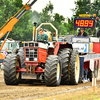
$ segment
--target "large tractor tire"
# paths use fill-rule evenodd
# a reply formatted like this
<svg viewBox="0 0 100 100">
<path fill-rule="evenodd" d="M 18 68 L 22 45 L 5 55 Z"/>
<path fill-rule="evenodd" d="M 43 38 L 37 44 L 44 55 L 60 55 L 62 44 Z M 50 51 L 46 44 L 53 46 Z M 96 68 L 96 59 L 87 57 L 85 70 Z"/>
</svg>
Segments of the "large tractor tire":
<svg viewBox="0 0 100 100">
<path fill-rule="evenodd" d="M 17 54 L 19 49 L 16 48 L 12 50 L 12 54 Z"/>
<path fill-rule="evenodd" d="M 26 68 L 26 66 L 24 62 L 24 50 L 25 49 L 21 48 L 18 50 L 18 54 L 16 55 L 19 55 L 21 62 L 21 68 Z"/>
<path fill-rule="evenodd" d="M 61 79 L 61 84 L 66 85 L 67 83 L 68 85 L 70 80 L 69 67 L 70 55 L 71 49 L 62 49 L 64 50 L 60 50 L 58 56 L 59 54 L 60 59 L 61 57 L 62 69 L 62 73 L 63 75 Z"/>
<path fill-rule="evenodd" d="M 4 78 L 6 85 L 18 85 L 20 80 L 20 72 L 15 71 L 19 68 L 17 67 L 21 67 L 20 61 L 20 57 L 15 54 L 9 54 L 5 57 L 7 58 L 4 60 Z"/>
<path fill-rule="evenodd" d="M 77 50 L 73 50 L 71 54 L 70 61 L 70 84 L 75 85 L 77 85 L 79 80 L 80 70 L 80 62 L 79 55 Z"/>
<path fill-rule="evenodd" d="M 48 86 L 59 86 L 60 85 L 61 77 L 61 69 L 60 64 L 59 57 L 55 55 L 51 55 L 53 56 L 48 56 L 46 62 L 45 67 L 45 71 L 44 75 L 45 79 L 45 84 Z"/>
</svg>

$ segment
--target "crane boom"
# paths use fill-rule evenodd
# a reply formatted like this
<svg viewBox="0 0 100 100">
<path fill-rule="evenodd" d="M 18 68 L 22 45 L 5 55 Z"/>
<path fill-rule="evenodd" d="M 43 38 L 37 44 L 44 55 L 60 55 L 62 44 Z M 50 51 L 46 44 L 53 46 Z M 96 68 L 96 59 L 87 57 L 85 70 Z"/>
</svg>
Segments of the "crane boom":
<svg viewBox="0 0 100 100">
<path fill-rule="evenodd" d="M 0 31 L 0 40 L 8 31 L 11 32 L 12 31 L 14 26 L 19 20 L 15 18 L 14 18 Z"/>
</svg>

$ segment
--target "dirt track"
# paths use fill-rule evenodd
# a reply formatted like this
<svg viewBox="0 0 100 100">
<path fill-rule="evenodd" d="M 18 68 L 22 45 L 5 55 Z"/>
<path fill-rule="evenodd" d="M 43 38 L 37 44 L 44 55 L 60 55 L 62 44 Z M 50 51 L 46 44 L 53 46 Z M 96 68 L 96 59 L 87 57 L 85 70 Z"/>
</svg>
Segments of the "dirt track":
<svg viewBox="0 0 100 100">
<path fill-rule="evenodd" d="M 20 84 L 17 86 L 9 86 L 5 85 L 4 81 L 3 80 L 3 74 L 0 70 L 0 100 L 6 100 L 13 99 L 13 100 L 15 99 L 20 100 L 27 99 L 27 100 L 29 99 L 34 100 L 32 99 L 38 98 L 45 97 L 58 94 L 61 94 L 71 90 L 75 91 L 77 90 L 73 90 L 77 88 L 77 89 L 81 88 L 79 89 L 84 89 L 80 87 L 92 86 L 91 85 L 93 84 L 89 82 L 90 83 L 86 83 L 77 85 L 61 85 L 58 87 L 46 87 L 45 84 L 41 83 L 40 85 L 40 83 L 36 84 L 38 83 L 28 84 Z M 97 81 L 97 85 L 98 85 L 100 84 L 100 80 L 98 83 Z"/>
</svg>

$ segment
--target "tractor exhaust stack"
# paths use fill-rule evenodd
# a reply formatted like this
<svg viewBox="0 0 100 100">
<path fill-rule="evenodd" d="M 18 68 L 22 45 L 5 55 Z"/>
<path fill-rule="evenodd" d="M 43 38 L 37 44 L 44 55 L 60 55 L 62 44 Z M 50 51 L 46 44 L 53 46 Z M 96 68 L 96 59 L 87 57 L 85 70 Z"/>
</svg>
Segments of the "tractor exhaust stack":
<svg viewBox="0 0 100 100">
<path fill-rule="evenodd" d="M 35 41 L 36 33 L 36 24 L 38 23 L 34 22 L 33 31 L 33 41 Z"/>
</svg>

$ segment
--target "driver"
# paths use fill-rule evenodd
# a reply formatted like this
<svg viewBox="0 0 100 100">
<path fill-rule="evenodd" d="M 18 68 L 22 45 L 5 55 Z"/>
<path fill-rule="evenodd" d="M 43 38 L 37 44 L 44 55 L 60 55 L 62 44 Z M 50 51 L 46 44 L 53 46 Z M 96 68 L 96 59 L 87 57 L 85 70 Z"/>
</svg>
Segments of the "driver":
<svg viewBox="0 0 100 100">
<path fill-rule="evenodd" d="M 38 39 L 37 40 L 39 41 L 43 41 L 48 43 L 48 35 L 46 34 L 44 34 L 44 32 L 42 28 L 40 28 L 39 31 Z"/>
<path fill-rule="evenodd" d="M 84 32 L 84 28 L 81 28 L 81 30 L 78 34 L 78 36 L 88 37 L 86 36 L 88 36 L 86 32 Z"/>
</svg>

